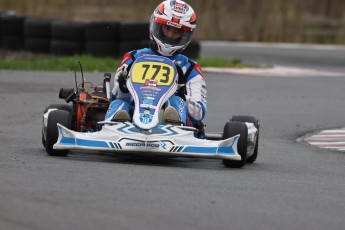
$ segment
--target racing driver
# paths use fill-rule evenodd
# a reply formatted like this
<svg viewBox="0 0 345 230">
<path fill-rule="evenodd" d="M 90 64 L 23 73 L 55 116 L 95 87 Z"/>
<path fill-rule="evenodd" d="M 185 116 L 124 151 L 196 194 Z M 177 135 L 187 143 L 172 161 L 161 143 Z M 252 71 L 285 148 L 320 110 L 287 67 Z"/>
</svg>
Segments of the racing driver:
<svg viewBox="0 0 345 230">
<path fill-rule="evenodd" d="M 192 7 L 183 1 L 179 0 L 166 0 L 158 5 L 151 16 L 150 23 L 150 44 L 149 48 L 131 51 L 125 54 L 119 68 L 117 70 L 115 76 L 114 87 L 112 91 L 112 101 L 105 116 L 105 121 L 124 120 L 131 120 L 131 115 L 134 109 L 132 104 L 133 100 L 126 86 L 127 74 L 136 58 L 146 55 L 158 55 L 166 57 L 172 60 L 175 64 L 179 73 L 178 88 L 177 92 L 167 100 L 164 106 L 163 122 L 173 124 L 183 124 L 189 126 L 195 126 L 205 117 L 207 106 L 207 96 L 206 85 L 199 65 L 181 53 L 188 45 L 191 41 L 196 29 L 196 16 Z"/>
</svg>

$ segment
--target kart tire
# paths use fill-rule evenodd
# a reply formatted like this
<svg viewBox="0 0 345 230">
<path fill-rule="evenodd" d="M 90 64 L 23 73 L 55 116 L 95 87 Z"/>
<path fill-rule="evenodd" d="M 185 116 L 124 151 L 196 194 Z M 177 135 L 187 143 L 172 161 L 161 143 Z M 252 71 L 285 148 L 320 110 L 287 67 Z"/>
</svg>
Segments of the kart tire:
<svg viewBox="0 0 345 230">
<path fill-rule="evenodd" d="M 52 21 L 51 24 L 51 38 L 54 40 L 70 41 L 72 42 L 73 41 L 77 43 L 83 43 L 84 41 L 84 33 L 85 25 L 82 23 L 73 22 L 67 21 L 62 21 L 58 20 L 56 21 Z"/>
<path fill-rule="evenodd" d="M 50 39 L 40 38 L 31 38 L 29 37 L 24 40 L 24 44 L 25 50 L 35 53 L 49 53 L 50 51 Z"/>
<path fill-rule="evenodd" d="M 53 39 L 50 43 L 50 52 L 53 54 L 69 56 L 67 55 L 73 55 L 80 54 L 84 52 L 84 42 L 78 41 L 70 41 L 60 40 Z"/>
<path fill-rule="evenodd" d="M 22 35 L 18 36 L 15 36 L 3 35 L 2 40 L 2 48 L 6 50 L 13 50 L 17 51 L 18 50 L 22 50 L 24 47 L 24 39 Z"/>
<path fill-rule="evenodd" d="M 238 152 L 241 157 L 240 161 L 224 159 L 222 161 L 224 165 L 224 166 L 232 168 L 241 168 L 245 165 L 247 158 L 247 140 L 248 130 L 246 125 L 242 122 L 234 121 L 230 121 L 225 124 L 223 134 L 223 139 L 226 139 L 234 136 L 240 134 L 240 137 L 237 144 L 237 148 Z"/>
<path fill-rule="evenodd" d="M 253 123 L 257 130 L 257 137 L 254 149 L 254 153 L 247 159 L 246 163 L 252 163 L 256 161 L 258 154 L 259 137 L 259 133 L 260 127 L 259 120 L 254 117 L 250 116 L 246 116 L 240 115 L 238 116 L 233 116 L 230 120 L 230 121 L 234 121 L 245 122 Z"/>
<path fill-rule="evenodd" d="M 47 131 L 46 143 L 45 144 L 46 152 L 51 156 L 65 156 L 68 154 L 69 150 L 55 150 L 53 149 L 53 145 L 57 142 L 58 136 L 58 129 L 57 125 L 58 123 L 70 129 L 71 125 L 71 113 L 67 111 L 63 110 L 55 110 L 50 113 L 48 118 Z"/>
<path fill-rule="evenodd" d="M 118 26 L 118 40 L 122 42 L 126 41 L 130 41 L 139 42 L 140 40 L 144 40 L 147 39 L 149 32 L 149 26 L 150 26 L 148 22 L 123 22 L 125 23 L 120 23 Z"/>
<path fill-rule="evenodd" d="M 44 114 L 50 109 L 55 108 L 59 110 L 64 110 L 70 112 L 71 114 L 73 110 L 73 106 L 72 105 L 64 104 L 51 104 L 47 106 L 46 107 L 43 113 Z M 47 131 L 43 129 L 45 128 L 43 126 L 42 129 L 42 144 L 45 149 L 46 147 L 46 141 L 44 137 L 44 131 Z"/>
<path fill-rule="evenodd" d="M 29 18 L 24 21 L 24 26 L 23 31 L 26 38 L 45 39 L 50 40 L 51 34 L 51 26 L 52 22 L 49 20 L 42 19 L 36 18 Z"/>
<path fill-rule="evenodd" d="M 85 25 L 84 34 L 85 40 L 86 42 L 95 41 L 116 41 L 117 39 L 119 22 L 91 22 L 86 24 Z"/>
<path fill-rule="evenodd" d="M 119 46 L 118 55 L 122 57 L 125 54 L 129 51 L 131 50 L 135 50 L 144 48 L 149 46 L 149 40 L 145 39 L 144 40 L 132 41 L 125 41 L 119 42 Z"/>
<path fill-rule="evenodd" d="M 114 58 L 118 56 L 118 45 L 115 40 L 111 41 L 110 40 L 108 41 L 86 41 L 85 44 L 85 53 L 97 57 L 112 57 Z"/>
<path fill-rule="evenodd" d="M 44 132 L 42 127 L 41 139 L 43 147 L 45 148 L 46 142 L 44 136 Z"/>
<path fill-rule="evenodd" d="M 63 110 L 67 111 L 71 113 L 73 110 L 73 106 L 68 104 L 51 104 L 47 106 L 46 107 L 44 111 L 45 114 L 49 109 L 55 108 L 59 110 Z"/>
<path fill-rule="evenodd" d="M 23 36 L 23 28 L 25 19 L 24 17 L 10 16 L 9 17 L 5 17 L 1 19 L 2 26 L 1 28 L 1 32 L 2 36 Z"/>
</svg>

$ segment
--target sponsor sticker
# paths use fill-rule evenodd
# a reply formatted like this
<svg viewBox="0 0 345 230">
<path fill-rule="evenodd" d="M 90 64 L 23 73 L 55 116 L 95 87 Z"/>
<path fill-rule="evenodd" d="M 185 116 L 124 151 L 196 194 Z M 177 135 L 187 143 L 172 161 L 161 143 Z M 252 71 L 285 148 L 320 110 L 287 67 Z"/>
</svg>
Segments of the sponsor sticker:
<svg viewBox="0 0 345 230">
<path fill-rule="evenodd" d="M 145 143 L 142 143 L 132 142 L 130 143 L 126 143 L 126 146 L 131 147 L 145 147 Z M 159 148 L 160 144 L 151 143 L 147 143 L 146 147 L 147 146 L 149 148 Z"/>
<path fill-rule="evenodd" d="M 166 24 L 170 26 L 172 26 L 180 29 L 182 26 L 183 25 L 174 22 L 168 21 Z"/>
<path fill-rule="evenodd" d="M 145 85 L 152 86 L 157 86 L 157 80 L 147 79 L 145 79 Z"/>
<path fill-rule="evenodd" d="M 139 88 L 141 89 L 139 90 L 145 90 L 156 91 L 160 92 L 162 89 L 156 87 L 150 86 L 143 86 Z"/>
</svg>

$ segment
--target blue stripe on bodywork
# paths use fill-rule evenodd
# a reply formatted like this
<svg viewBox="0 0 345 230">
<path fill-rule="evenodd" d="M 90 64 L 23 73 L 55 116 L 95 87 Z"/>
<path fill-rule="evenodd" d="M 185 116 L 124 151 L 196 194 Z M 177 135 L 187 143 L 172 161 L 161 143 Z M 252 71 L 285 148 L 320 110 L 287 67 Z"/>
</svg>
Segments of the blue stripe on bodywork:
<svg viewBox="0 0 345 230">
<path fill-rule="evenodd" d="M 198 153 L 202 154 L 204 153 L 207 154 L 216 154 L 217 150 L 217 147 L 200 147 L 190 146 L 185 148 L 181 151 L 184 152 Z"/>
<path fill-rule="evenodd" d="M 66 137 L 62 137 L 60 141 L 60 144 L 67 145 L 75 145 L 75 138 Z"/>
<path fill-rule="evenodd" d="M 234 155 L 235 153 L 233 148 L 231 147 L 233 146 L 228 146 L 224 147 L 219 147 L 218 152 L 218 154 L 225 155 Z"/>
<path fill-rule="evenodd" d="M 87 140 L 80 139 L 76 139 L 76 141 L 77 145 L 82 146 L 94 147 L 98 147 L 109 148 L 109 146 L 107 142 L 103 141 Z"/>
<path fill-rule="evenodd" d="M 189 146 L 182 150 L 182 152 L 198 153 L 203 154 L 216 154 L 217 152 L 217 147 L 195 147 Z M 234 148 L 233 150 L 232 146 L 226 146 L 224 147 L 219 147 L 218 150 L 218 154 L 225 155 L 235 155 Z M 180 149 L 177 151 L 174 152 L 181 152 Z"/>
<path fill-rule="evenodd" d="M 76 145 L 74 144 L 81 146 L 96 147 L 100 147 L 109 148 L 109 144 L 108 146 L 107 142 L 101 141 L 86 140 L 78 139 L 67 137 L 62 137 L 60 143 L 58 144 L 65 145 Z"/>
</svg>

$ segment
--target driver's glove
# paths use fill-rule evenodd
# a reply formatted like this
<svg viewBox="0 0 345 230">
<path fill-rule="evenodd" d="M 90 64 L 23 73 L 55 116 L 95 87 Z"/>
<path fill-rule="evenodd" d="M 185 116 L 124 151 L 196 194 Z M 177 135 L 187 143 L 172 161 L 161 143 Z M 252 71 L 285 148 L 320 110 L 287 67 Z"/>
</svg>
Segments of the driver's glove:
<svg viewBox="0 0 345 230">
<path fill-rule="evenodd" d="M 128 78 L 128 74 L 125 66 L 119 68 L 118 69 L 115 74 L 115 79 L 118 83 L 119 85 L 119 89 L 120 89 L 122 93 L 128 93 L 129 91 L 126 84 Z"/>
<path fill-rule="evenodd" d="M 190 116 L 196 120 L 199 121 L 203 118 L 202 117 L 203 113 L 201 105 L 194 99 L 187 95 L 186 96 L 186 101 L 188 108 L 188 112 L 189 116 Z"/>
</svg>

